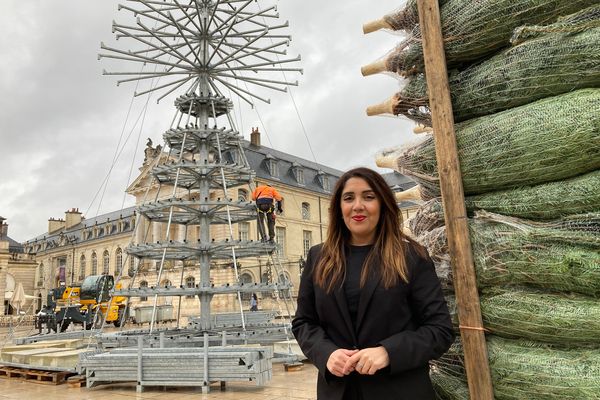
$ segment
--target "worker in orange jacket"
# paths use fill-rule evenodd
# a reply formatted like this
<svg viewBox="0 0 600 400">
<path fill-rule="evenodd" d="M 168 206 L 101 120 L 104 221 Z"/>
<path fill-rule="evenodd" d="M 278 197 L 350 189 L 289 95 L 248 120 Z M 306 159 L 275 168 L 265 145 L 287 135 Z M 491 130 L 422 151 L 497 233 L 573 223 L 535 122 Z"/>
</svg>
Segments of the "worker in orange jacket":
<svg viewBox="0 0 600 400">
<path fill-rule="evenodd" d="M 257 210 L 257 223 L 262 242 L 268 241 L 272 243 L 274 242 L 275 232 L 275 220 L 274 207 L 276 202 L 278 214 L 283 212 L 282 205 L 283 197 L 278 193 L 276 189 L 267 184 L 256 187 L 251 196 L 252 200 L 255 201 Z M 268 239 L 266 234 L 264 224 L 266 218 L 268 229 Z"/>
</svg>

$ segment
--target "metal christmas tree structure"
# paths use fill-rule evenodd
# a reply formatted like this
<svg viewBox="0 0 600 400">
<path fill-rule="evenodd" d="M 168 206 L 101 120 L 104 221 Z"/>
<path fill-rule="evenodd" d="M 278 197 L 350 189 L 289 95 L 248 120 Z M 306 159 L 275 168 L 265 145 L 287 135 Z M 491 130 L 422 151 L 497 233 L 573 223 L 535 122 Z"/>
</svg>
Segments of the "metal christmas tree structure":
<svg viewBox="0 0 600 400">
<path fill-rule="evenodd" d="M 271 254 L 275 248 L 274 244 L 243 240 L 234 240 L 232 224 L 254 219 L 256 214 L 253 203 L 229 199 L 227 193 L 231 188 L 252 184 L 254 173 L 249 167 L 240 143 L 241 135 L 237 132 L 231 115 L 232 103 L 223 93 L 233 93 L 251 105 L 256 100 L 270 102 L 253 91 L 258 88 L 285 91 L 288 85 L 298 85 L 285 80 L 285 71 L 301 72 L 300 68 L 284 67 L 301 59 L 287 57 L 285 48 L 291 38 L 279 33 L 288 23 L 273 24 L 279 17 L 275 5 L 262 9 L 256 0 L 164 0 L 130 0 L 131 5 L 120 5 L 119 9 L 127 10 L 137 17 L 136 25 L 123 25 L 113 21 L 113 31 L 118 39 L 126 39 L 130 48 L 126 51 L 101 44 L 103 52 L 99 57 L 126 61 L 139 66 L 147 65 L 155 67 L 153 71 L 107 72 L 103 74 L 124 77 L 116 83 L 153 81 L 151 88 L 135 93 L 140 96 L 153 92 L 160 95 L 158 101 L 178 90 L 184 91 L 175 101 L 176 112 L 170 128 L 163 135 L 169 150 L 167 156 L 158 157 L 151 173 L 159 189 L 169 187 L 171 197 L 146 201 L 137 207 L 138 214 L 150 222 L 166 223 L 167 236 L 164 241 L 147 243 L 140 223 L 135 243 L 127 249 L 128 254 L 142 260 L 156 260 L 159 283 L 166 262 L 200 266 L 200 283 L 192 287 L 178 286 L 122 289 L 114 292 L 117 296 L 154 297 L 165 296 L 198 296 L 200 300 L 199 328 L 205 332 L 215 330 L 210 304 L 214 295 L 237 294 L 240 301 L 240 293 L 279 291 L 289 289 L 289 283 L 264 283 L 249 285 L 234 283 L 223 286 L 212 285 L 210 279 L 211 262 L 227 260 L 234 266 L 237 275 L 237 258 Z M 230 238 L 223 240 L 211 239 L 210 225 L 228 224 Z M 199 227 L 198 241 L 188 241 L 190 227 Z M 169 235 L 174 225 L 183 226 L 178 235 Z M 235 162 L 227 162 L 226 153 L 236 153 Z M 228 121 L 225 125 L 219 123 L 220 116 Z"/>
</svg>

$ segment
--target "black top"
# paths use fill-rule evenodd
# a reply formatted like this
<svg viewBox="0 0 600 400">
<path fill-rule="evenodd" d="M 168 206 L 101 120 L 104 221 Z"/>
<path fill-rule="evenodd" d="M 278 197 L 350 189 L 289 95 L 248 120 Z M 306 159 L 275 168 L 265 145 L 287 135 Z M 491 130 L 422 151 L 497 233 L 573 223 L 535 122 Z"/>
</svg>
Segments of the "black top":
<svg viewBox="0 0 600 400">
<path fill-rule="evenodd" d="M 347 304 L 353 326 L 356 330 L 356 324 L 359 306 L 360 294 L 361 290 L 360 285 L 361 274 L 363 269 L 363 265 L 374 245 L 358 246 L 349 245 L 346 250 L 346 266 L 344 288 Z"/>
</svg>

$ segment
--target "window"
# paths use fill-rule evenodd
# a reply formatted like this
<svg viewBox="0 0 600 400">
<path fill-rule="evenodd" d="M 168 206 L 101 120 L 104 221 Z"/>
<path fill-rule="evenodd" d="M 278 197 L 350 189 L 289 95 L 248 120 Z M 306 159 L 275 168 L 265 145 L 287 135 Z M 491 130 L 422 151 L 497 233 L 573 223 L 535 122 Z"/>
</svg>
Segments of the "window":
<svg viewBox="0 0 600 400">
<path fill-rule="evenodd" d="M 285 257 L 285 240 L 286 232 L 285 228 L 281 227 L 276 227 L 276 235 L 277 251 L 277 255 L 280 257 Z"/>
<path fill-rule="evenodd" d="M 312 245 L 312 231 L 303 231 L 303 249 L 304 259 L 306 259 L 309 251 Z"/>
<path fill-rule="evenodd" d="M 246 272 L 245 272 L 240 275 L 240 283 L 246 285 L 244 284 L 249 284 L 253 283 L 253 279 L 252 275 Z M 242 292 L 241 294 L 242 300 L 246 300 L 246 301 L 250 300 L 252 293 L 248 292 Z"/>
<path fill-rule="evenodd" d="M 140 289 L 149 287 L 148 286 L 148 282 L 146 281 L 140 281 L 139 286 Z M 140 301 L 146 301 L 149 299 L 146 297 L 140 297 Z"/>
<path fill-rule="evenodd" d="M 244 189 L 238 189 L 238 201 L 243 202 L 249 201 L 248 200 L 248 191 Z"/>
<path fill-rule="evenodd" d="M 317 178 L 321 187 L 322 187 L 324 191 L 330 191 L 330 186 L 329 177 L 323 171 L 319 170 L 317 173 Z"/>
<path fill-rule="evenodd" d="M 110 258 L 108 250 L 105 250 L 103 253 L 103 274 L 109 274 L 109 268 Z"/>
<path fill-rule="evenodd" d="M 98 265 L 97 256 L 95 252 L 93 252 L 91 258 L 91 275 L 97 275 L 98 271 L 97 269 Z"/>
<path fill-rule="evenodd" d="M 266 159 L 267 157 L 266 164 L 267 168 L 269 172 L 272 177 L 279 177 L 279 168 L 277 160 L 273 158 L 274 157 L 269 154 L 267 154 Z"/>
<path fill-rule="evenodd" d="M 238 224 L 238 239 L 242 241 L 248 241 L 249 239 L 250 224 L 247 222 L 242 222 Z"/>
<path fill-rule="evenodd" d="M 238 164 L 239 156 L 238 152 L 234 150 L 227 151 L 224 155 L 225 160 L 229 162 L 229 163 Z"/>
<path fill-rule="evenodd" d="M 195 277 L 191 276 L 187 276 L 189 277 L 186 277 L 185 282 L 186 288 L 195 288 Z M 185 298 L 192 299 L 196 297 L 193 295 L 189 295 Z"/>
<path fill-rule="evenodd" d="M 134 257 L 130 255 L 129 258 L 129 268 L 128 275 L 131 277 L 133 277 L 135 273 L 135 257 Z"/>
<path fill-rule="evenodd" d="M 84 280 L 86 273 L 86 260 L 85 255 L 82 254 L 80 258 L 79 275 L 79 280 L 82 281 Z"/>
<path fill-rule="evenodd" d="M 296 180 L 299 185 L 304 185 L 305 183 L 304 175 L 304 171 L 300 164 L 296 163 L 292 163 L 292 173 Z"/>
<path fill-rule="evenodd" d="M 302 205 L 302 219 L 306 220 L 310 220 L 310 204 L 306 202 L 303 202 Z"/>
<path fill-rule="evenodd" d="M 122 270 L 123 260 L 122 252 L 121 248 L 117 248 L 115 258 L 115 275 L 120 275 Z"/>
<path fill-rule="evenodd" d="M 304 170 L 299 168 L 296 171 L 296 179 L 298 183 L 298 184 L 303 185 L 305 184 L 304 175 Z"/>
</svg>

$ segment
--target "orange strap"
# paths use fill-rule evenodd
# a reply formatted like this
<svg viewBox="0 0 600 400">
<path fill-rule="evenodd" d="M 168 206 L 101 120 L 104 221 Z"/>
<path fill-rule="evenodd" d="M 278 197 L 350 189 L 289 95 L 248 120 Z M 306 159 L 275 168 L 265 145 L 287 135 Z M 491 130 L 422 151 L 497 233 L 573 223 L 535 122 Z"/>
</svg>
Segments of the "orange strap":
<svg viewBox="0 0 600 400">
<path fill-rule="evenodd" d="M 461 325 L 459 325 L 459 329 L 464 330 L 462 329 L 469 330 L 482 331 L 487 333 L 491 333 L 492 332 L 487 329 L 482 327 L 473 327 Z"/>
</svg>

